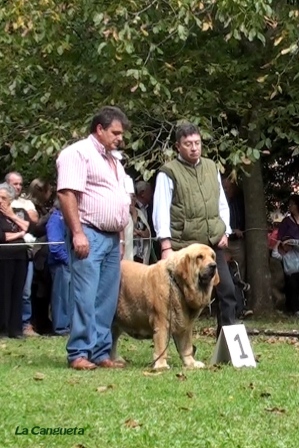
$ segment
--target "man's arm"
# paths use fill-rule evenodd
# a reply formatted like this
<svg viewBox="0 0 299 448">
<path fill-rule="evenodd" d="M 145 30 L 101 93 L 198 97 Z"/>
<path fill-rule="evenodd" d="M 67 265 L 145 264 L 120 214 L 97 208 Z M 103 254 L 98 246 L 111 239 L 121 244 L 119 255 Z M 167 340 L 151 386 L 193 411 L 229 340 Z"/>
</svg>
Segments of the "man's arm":
<svg viewBox="0 0 299 448">
<path fill-rule="evenodd" d="M 39 218 L 38 214 L 36 210 L 27 210 L 28 215 L 30 219 L 33 223 L 37 223 Z"/>
<path fill-rule="evenodd" d="M 278 259 L 278 260 L 282 260 L 283 258 L 281 254 L 280 254 L 278 249 L 281 242 L 279 241 L 278 240 L 271 253 L 271 255 L 272 257 Z"/>
<path fill-rule="evenodd" d="M 220 248 L 224 248 L 228 247 L 228 238 L 229 236 L 232 232 L 230 225 L 230 212 L 228 204 L 222 184 L 221 179 L 220 173 L 219 170 L 217 176 L 220 190 L 219 201 L 219 215 L 220 217 L 223 221 L 226 227 L 225 233 L 224 234 L 218 243 L 218 247 Z"/>
<path fill-rule="evenodd" d="M 81 223 L 79 218 L 79 214 L 77 200 L 74 191 L 66 189 L 64 189 L 57 192 L 59 201 L 64 218 L 67 225 L 70 229 L 73 234 L 81 233 L 83 232 Z"/>
<path fill-rule="evenodd" d="M 232 232 L 230 225 L 230 212 L 228 204 L 221 180 L 220 172 L 218 170 L 218 176 L 217 174 L 220 191 L 219 202 L 219 215 L 220 217 L 223 221 L 226 227 L 226 229 L 225 233 L 228 237 Z"/>
<path fill-rule="evenodd" d="M 87 257 L 89 253 L 89 243 L 87 238 L 83 231 L 79 216 L 78 205 L 76 194 L 84 194 L 86 188 L 87 174 L 87 161 L 82 151 L 69 147 L 62 151 L 57 160 L 58 181 L 57 184 L 58 197 L 61 205 L 61 210 L 65 220 L 66 224 L 72 232 L 72 239 L 74 251 L 78 258 L 82 259 Z"/>
<path fill-rule="evenodd" d="M 153 207 L 153 223 L 155 231 L 157 236 L 160 240 L 161 248 L 161 254 L 163 260 L 172 252 L 171 243 L 170 218 L 170 210 L 172 198 L 173 190 L 173 181 L 164 173 L 159 173 L 157 177 L 156 185 L 154 194 Z"/>
<path fill-rule="evenodd" d="M 63 215 L 66 223 L 70 230 L 72 234 L 74 250 L 78 258 L 82 259 L 87 257 L 89 253 L 89 244 L 88 240 L 83 231 L 81 223 L 79 217 L 78 205 L 74 190 L 62 189 L 57 193 Z"/>
</svg>

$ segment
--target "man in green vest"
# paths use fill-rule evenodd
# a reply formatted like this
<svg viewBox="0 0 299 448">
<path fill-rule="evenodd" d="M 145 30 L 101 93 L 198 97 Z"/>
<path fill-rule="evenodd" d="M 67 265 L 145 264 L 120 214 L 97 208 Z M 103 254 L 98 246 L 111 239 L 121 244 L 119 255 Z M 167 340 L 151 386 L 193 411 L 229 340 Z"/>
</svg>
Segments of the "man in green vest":
<svg viewBox="0 0 299 448">
<path fill-rule="evenodd" d="M 178 127 L 176 131 L 176 145 L 178 152 L 178 158 L 165 164 L 158 174 L 154 196 L 153 219 L 154 227 L 161 246 L 161 259 L 167 258 L 172 252 L 188 246 L 193 243 L 202 243 L 210 246 L 215 250 L 218 271 L 220 278 L 220 282 L 216 289 L 219 306 L 217 336 L 218 336 L 223 325 L 231 325 L 235 323 L 236 300 L 235 289 L 228 267 L 223 249 L 228 246 L 228 237 L 231 232 L 229 221 L 230 217 L 228 204 L 222 186 L 220 175 L 214 162 L 201 156 L 201 138 L 199 129 L 189 122 Z"/>
</svg>

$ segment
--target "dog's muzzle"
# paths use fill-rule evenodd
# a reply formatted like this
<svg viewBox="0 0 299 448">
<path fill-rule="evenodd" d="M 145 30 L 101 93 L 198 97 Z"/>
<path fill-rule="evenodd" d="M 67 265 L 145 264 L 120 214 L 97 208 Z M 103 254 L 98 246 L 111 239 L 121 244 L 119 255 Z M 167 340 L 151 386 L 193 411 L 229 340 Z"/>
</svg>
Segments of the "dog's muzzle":
<svg viewBox="0 0 299 448">
<path fill-rule="evenodd" d="M 199 282 L 201 285 L 204 284 L 206 285 L 210 283 L 216 272 L 216 270 L 217 266 L 215 262 L 210 262 L 199 275 Z"/>
</svg>

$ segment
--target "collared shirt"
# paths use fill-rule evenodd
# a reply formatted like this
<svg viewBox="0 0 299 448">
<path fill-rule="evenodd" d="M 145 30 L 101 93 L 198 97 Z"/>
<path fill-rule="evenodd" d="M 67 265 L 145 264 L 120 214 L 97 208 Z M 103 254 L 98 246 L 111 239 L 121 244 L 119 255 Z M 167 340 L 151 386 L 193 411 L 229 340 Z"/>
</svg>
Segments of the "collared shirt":
<svg viewBox="0 0 299 448">
<path fill-rule="evenodd" d="M 174 187 L 173 182 L 164 172 L 160 172 L 157 177 L 154 195 L 153 218 L 153 222 L 156 234 L 159 239 L 171 238 L 170 221 L 170 211 L 172 200 L 172 196 Z M 226 226 L 226 233 L 231 234 L 230 219 L 230 213 L 226 197 L 222 185 L 220 174 L 218 171 L 218 180 L 220 189 L 219 206 L 219 217 L 222 219 Z M 179 154 L 179 160 L 183 160 Z M 194 166 L 201 162 L 199 161 Z"/>
<path fill-rule="evenodd" d="M 100 230 L 110 232 L 119 232 L 127 225 L 129 216 L 129 207 L 131 200 L 126 188 L 127 181 L 127 177 L 123 167 L 118 159 L 111 156 L 99 142 L 91 135 L 87 138 L 77 142 L 64 149 L 60 154 L 57 160 L 58 180 L 57 187 L 57 191 L 66 189 L 74 191 L 77 201 L 80 221 L 85 224 L 94 226 Z"/>
<path fill-rule="evenodd" d="M 147 214 L 148 205 L 145 205 L 137 199 L 136 200 L 136 206 L 144 215 L 146 219 L 147 221 L 148 219 L 148 212 Z"/>
</svg>

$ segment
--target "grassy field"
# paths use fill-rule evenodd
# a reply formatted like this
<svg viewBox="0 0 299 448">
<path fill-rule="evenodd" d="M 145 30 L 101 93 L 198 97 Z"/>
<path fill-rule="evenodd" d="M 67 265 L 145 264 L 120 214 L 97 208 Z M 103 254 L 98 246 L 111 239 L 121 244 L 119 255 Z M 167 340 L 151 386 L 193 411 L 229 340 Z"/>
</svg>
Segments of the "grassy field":
<svg viewBox="0 0 299 448">
<path fill-rule="evenodd" d="M 152 373 L 148 366 L 152 357 L 151 341 L 137 341 L 122 337 L 120 351 L 130 362 L 125 371 L 110 371 L 98 369 L 90 372 L 77 372 L 66 367 L 65 354 L 66 339 L 57 337 L 20 340 L 0 339 L 0 448 L 41 448 L 63 447 L 74 448 L 143 448 L 189 447 L 216 448 L 220 447 L 239 448 L 299 448 L 298 418 L 299 410 L 299 355 L 297 338 L 255 336 L 250 338 L 255 356 L 259 361 L 256 369 L 248 368 L 235 369 L 230 365 L 213 367 L 209 366 L 203 370 L 184 370 L 172 344 L 170 352 L 171 371 Z M 208 363 L 215 346 L 213 336 L 201 335 L 203 328 L 213 327 L 214 320 L 199 321 L 195 343 L 198 349 L 197 358 Z M 247 322 L 248 328 L 287 330 L 298 329 L 297 321 L 279 317 L 274 319 Z M 68 428 L 72 434 L 58 435 L 41 434 L 45 428 Z"/>
</svg>

